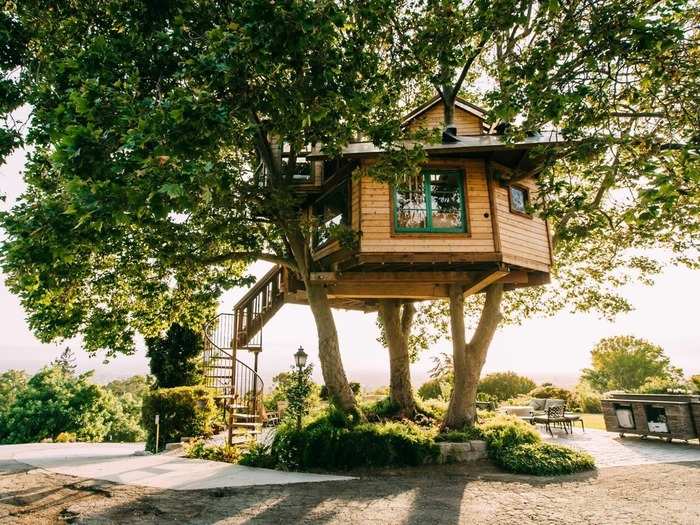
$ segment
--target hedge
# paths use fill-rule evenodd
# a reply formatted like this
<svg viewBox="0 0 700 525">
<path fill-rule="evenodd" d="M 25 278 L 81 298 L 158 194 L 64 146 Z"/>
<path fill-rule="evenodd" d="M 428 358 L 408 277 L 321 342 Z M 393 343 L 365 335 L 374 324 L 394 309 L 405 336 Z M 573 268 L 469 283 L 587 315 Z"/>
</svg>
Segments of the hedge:
<svg viewBox="0 0 700 525">
<path fill-rule="evenodd" d="M 151 391 L 144 398 L 142 410 L 142 423 L 147 432 L 146 450 L 154 451 L 156 428 L 154 420 L 156 414 L 160 414 L 160 432 L 158 450 L 163 450 L 166 443 L 178 442 L 184 437 L 191 437 L 210 436 L 212 432 L 212 423 L 216 414 L 216 407 L 212 393 L 209 389 L 201 386 L 186 386 Z"/>
</svg>

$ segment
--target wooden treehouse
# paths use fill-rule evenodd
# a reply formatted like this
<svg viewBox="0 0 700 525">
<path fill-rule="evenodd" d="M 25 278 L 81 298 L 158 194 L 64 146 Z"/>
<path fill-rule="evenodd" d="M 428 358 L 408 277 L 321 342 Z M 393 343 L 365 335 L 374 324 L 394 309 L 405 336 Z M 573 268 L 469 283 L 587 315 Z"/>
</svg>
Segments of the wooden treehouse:
<svg viewBox="0 0 700 525">
<path fill-rule="evenodd" d="M 321 149 L 307 152 L 299 175 L 295 177 L 299 192 L 304 196 L 305 212 L 327 228 L 343 224 L 353 235 L 354 241 L 342 243 L 321 233 L 314 239 L 313 256 L 322 270 L 310 276 L 325 284 L 332 307 L 375 311 L 378 299 L 428 300 L 448 297 L 450 284 L 461 285 L 466 295 L 480 292 L 493 282 L 502 282 L 507 289 L 547 284 L 552 260 L 551 239 L 546 221 L 530 214 L 529 202 L 535 197 L 537 176 L 542 167 L 541 146 L 557 142 L 556 133 L 539 134 L 508 145 L 496 129 L 484 123 L 484 110 L 458 98 L 453 127 L 444 129 L 441 143 L 423 145 L 429 158 L 418 175 L 396 186 L 374 180 L 357 170 L 375 162 L 385 153 L 369 142 L 350 143 L 338 158 L 328 158 Z M 262 328 L 284 303 L 306 304 L 305 284 L 286 269 L 278 266 L 271 269 L 235 306 L 233 313 L 220 316 L 209 325 L 209 360 L 205 359 L 209 384 L 240 402 L 249 392 L 237 382 L 248 382 L 257 393 L 263 388 L 256 371 L 257 357 L 262 347 Z M 443 103 L 437 98 L 407 114 L 403 124 L 407 129 L 443 128 Z M 238 349 L 255 352 L 253 375 L 244 370 L 240 379 L 232 368 Z M 218 361 L 210 356 L 225 355 Z"/>
</svg>

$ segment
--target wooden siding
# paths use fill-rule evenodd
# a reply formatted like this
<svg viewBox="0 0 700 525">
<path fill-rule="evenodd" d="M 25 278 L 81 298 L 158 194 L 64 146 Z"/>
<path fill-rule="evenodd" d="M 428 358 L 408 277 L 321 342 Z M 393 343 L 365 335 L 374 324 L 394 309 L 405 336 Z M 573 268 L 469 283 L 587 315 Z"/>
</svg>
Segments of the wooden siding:
<svg viewBox="0 0 700 525">
<path fill-rule="evenodd" d="M 438 103 L 414 119 L 408 127 L 412 131 L 422 127 L 429 129 L 437 128 L 442 129 L 444 126 L 444 115 L 442 103 Z M 455 111 L 455 123 L 458 135 L 478 135 L 482 134 L 482 120 L 476 116 L 456 106 Z"/>
<path fill-rule="evenodd" d="M 361 253 L 380 252 L 423 252 L 456 253 L 495 252 L 490 213 L 490 207 L 484 160 L 478 159 L 460 159 L 452 161 L 430 161 L 429 167 L 464 170 L 466 176 L 465 195 L 467 203 L 468 233 L 394 233 L 392 227 L 393 216 L 390 189 L 388 184 L 375 181 L 368 177 L 363 177 L 360 182 L 361 189 L 360 206 Z"/>
<path fill-rule="evenodd" d="M 524 216 L 510 211 L 508 188 L 494 183 L 495 200 L 501 247 L 504 262 L 520 265 L 540 270 L 547 271 L 550 264 L 550 241 L 546 222 L 540 218 Z M 530 195 L 530 200 L 534 199 L 537 190 L 536 183 L 533 178 L 518 181 L 518 185 L 526 187 Z"/>
</svg>

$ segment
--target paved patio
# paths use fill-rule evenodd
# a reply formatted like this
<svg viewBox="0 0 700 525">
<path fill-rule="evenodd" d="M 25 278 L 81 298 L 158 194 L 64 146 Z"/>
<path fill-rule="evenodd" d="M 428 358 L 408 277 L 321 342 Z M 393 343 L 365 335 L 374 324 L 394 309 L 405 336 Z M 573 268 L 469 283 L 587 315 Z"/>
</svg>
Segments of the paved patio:
<svg viewBox="0 0 700 525">
<path fill-rule="evenodd" d="M 548 442 L 571 446 L 590 453 L 595 457 L 597 468 L 602 468 L 667 463 L 692 462 L 700 461 L 700 445 L 697 440 L 687 443 L 675 441 L 671 443 L 655 438 L 642 439 L 636 436 L 619 437 L 618 434 L 592 429 L 587 429 L 584 434 L 580 429 L 574 429 L 574 434 L 566 434 L 562 431 L 555 431 L 554 437 L 543 431 L 543 438 Z"/>
</svg>

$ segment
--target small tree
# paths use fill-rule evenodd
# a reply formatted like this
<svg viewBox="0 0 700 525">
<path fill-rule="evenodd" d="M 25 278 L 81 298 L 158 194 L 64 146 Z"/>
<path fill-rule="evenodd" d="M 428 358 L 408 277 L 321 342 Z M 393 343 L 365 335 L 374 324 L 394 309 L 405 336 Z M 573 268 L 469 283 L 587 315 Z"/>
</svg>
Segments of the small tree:
<svg viewBox="0 0 700 525">
<path fill-rule="evenodd" d="M 176 324 L 172 324 L 164 337 L 150 338 L 146 339 L 147 353 L 151 372 L 155 378 L 156 386 L 160 388 L 171 388 L 181 386 L 191 386 L 201 383 L 202 375 L 199 361 L 203 348 L 203 343 L 200 334 L 186 327 Z"/>
<path fill-rule="evenodd" d="M 645 340 L 631 336 L 616 336 L 602 339 L 591 352 L 592 362 L 592 367 L 583 370 L 582 378 L 590 383 L 592 387 L 601 392 L 612 390 L 636 390 L 653 378 L 681 381 L 682 375 L 681 369 L 673 366 L 661 347 Z"/>
<path fill-rule="evenodd" d="M 691 376 L 690 381 L 690 385 L 694 388 L 695 392 L 696 392 L 700 393 L 700 374 L 696 375 Z"/>
<path fill-rule="evenodd" d="M 77 366 L 75 363 L 75 355 L 70 347 L 66 347 L 58 358 L 55 359 L 51 364 L 61 369 L 65 373 L 69 375 L 74 375 L 77 370 Z"/>
<path fill-rule="evenodd" d="M 487 394 L 499 401 L 510 399 L 529 392 L 536 387 L 536 383 L 530 378 L 510 372 L 498 372 L 489 374 L 480 380 L 477 392 Z"/>
<path fill-rule="evenodd" d="M 314 384 L 311 379 L 311 375 L 313 366 L 310 364 L 300 370 L 296 370 L 288 375 L 289 379 L 282 384 L 284 389 L 284 395 L 288 405 L 284 415 L 284 419 L 290 422 L 296 421 L 300 424 L 301 420 L 309 413 L 310 405 L 309 400 L 313 390 Z"/>
</svg>

